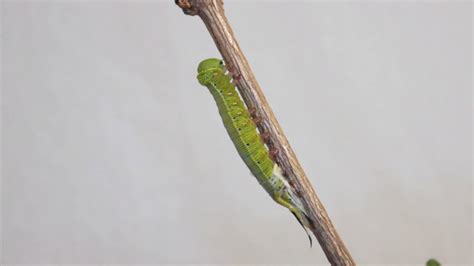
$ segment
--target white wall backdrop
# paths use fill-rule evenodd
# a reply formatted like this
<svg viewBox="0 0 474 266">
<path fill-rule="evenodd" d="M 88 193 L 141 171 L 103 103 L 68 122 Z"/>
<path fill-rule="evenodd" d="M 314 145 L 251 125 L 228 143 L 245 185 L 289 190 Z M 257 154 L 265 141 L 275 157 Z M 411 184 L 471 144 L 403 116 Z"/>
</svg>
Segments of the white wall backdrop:
<svg viewBox="0 0 474 266">
<path fill-rule="evenodd" d="M 224 130 L 211 95 L 195 79 L 197 65 L 203 58 L 220 56 L 202 22 L 196 17 L 184 16 L 172 1 L 1 1 L 2 84 L 2 263 L 213 263 L 286 264 L 327 262 L 318 244 L 311 248 L 303 231 L 288 211 L 272 202 L 239 158 Z M 248 2 L 226 1 L 226 11 L 238 39 L 301 162 L 353 256 L 361 264 L 422 264 L 432 256 L 447 264 L 472 264 L 472 175 L 471 170 L 472 4 L 468 2 L 409 1 L 391 2 Z"/>
</svg>

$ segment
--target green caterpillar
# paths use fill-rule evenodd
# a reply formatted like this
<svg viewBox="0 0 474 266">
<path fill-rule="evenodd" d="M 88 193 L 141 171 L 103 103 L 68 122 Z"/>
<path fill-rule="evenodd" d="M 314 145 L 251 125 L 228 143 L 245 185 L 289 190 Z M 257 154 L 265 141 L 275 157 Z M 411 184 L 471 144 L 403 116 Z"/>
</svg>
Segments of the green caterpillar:
<svg viewBox="0 0 474 266">
<path fill-rule="evenodd" d="M 290 187 L 279 166 L 273 161 L 258 132 L 255 124 L 250 114 L 236 90 L 235 85 L 231 83 L 232 77 L 226 74 L 226 70 L 222 60 L 211 58 L 202 61 L 198 67 L 198 80 L 200 84 L 207 87 L 213 96 L 217 104 L 219 112 L 225 127 L 240 156 L 261 185 L 270 195 L 276 202 L 290 210 L 304 229 L 308 235 L 311 246 L 312 240 L 307 229 L 310 229 L 310 222 L 299 199 L 295 196 Z"/>
</svg>

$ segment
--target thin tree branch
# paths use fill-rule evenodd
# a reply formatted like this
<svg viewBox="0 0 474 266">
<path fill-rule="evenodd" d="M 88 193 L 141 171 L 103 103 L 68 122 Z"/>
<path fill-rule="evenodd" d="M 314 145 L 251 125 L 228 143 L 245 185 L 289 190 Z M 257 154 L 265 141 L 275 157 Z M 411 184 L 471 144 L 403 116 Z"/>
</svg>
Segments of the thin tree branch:
<svg viewBox="0 0 474 266">
<path fill-rule="evenodd" d="M 234 73 L 240 74 L 240 78 L 237 84 L 240 93 L 248 108 L 255 108 L 262 121 L 259 125 L 260 132 L 268 132 L 270 137 L 269 147 L 278 149 L 280 153 L 276 154 L 276 160 L 286 175 L 290 184 L 302 201 L 313 224 L 311 230 L 318 240 L 329 262 L 333 265 L 356 265 L 335 229 L 325 209 L 314 190 L 298 161 L 270 107 L 252 71 L 235 38 L 224 12 L 222 0 L 175 0 L 176 4 L 188 15 L 198 15 L 203 21 L 212 37 L 226 64 Z"/>
</svg>

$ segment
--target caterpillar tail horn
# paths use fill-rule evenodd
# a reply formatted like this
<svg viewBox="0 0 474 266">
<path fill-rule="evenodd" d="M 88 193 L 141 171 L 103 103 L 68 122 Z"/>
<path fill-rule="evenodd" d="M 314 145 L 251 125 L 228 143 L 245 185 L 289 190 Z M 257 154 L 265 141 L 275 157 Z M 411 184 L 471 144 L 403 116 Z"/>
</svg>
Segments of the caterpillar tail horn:
<svg viewBox="0 0 474 266">
<path fill-rule="evenodd" d="M 304 213 L 302 211 L 299 216 L 295 211 L 291 211 L 291 212 L 294 216 L 305 231 L 309 239 L 310 245 L 311 248 L 312 246 L 312 239 L 310 233 L 309 233 L 307 228 L 304 224 L 303 221 L 298 217 L 302 215 L 301 214 L 305 216 L 304 220 L 305 219 L 308 220 L 308 219 Z"/>
</svg>

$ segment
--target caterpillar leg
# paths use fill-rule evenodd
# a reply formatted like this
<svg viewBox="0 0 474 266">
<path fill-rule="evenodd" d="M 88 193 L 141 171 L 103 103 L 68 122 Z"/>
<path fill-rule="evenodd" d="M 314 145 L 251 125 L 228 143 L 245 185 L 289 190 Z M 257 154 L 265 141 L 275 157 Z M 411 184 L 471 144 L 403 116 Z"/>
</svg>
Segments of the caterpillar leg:
<svg viewBox="0 0 474 266">
<path fill-rule="evenodd" d="M 250 116 L 252 120 L 255 124 L 255 125 L 260 126 L 261 122 L 262 122 L 262 118 L 257 113 L 257 109 L 254 107 L 250 107 L 248 110 Z"/>
<path fill-rule="evenodd" d="M 232 74 L 232 80 L 234 84 L 239 83 L 242 77 L 242 75 L 238 73 L 236 74 Z"/>
<path fill-rule="evenodd" d="M 257 109 L 255 107 L 251 107 L 247 109 L 249 110 L 248 111 L 250 115 L 252 118 L 256 116 L 257 112 Z"/>
<path fill-rule="evenodd" d="M 260 116 L 256 116 L 252 118 L 253 122 L 258 126 L 261 124 L 262 120 L 262 118 Z"/>
<path fill-rule="evenodd" d="M 241 74 L 237 73 L 237 71 L 233 70 L 235 69 L 227 65 L 225 67 L 228 72 L 229 72 L 232 77 L 232 81 L 231 81 L 234 85 L 238 83 L 241 80 L 242 76 Z"/>
<path fill-rule="evenodd" d="M 268 144 L 270 140 L 270 134 L 268 132 L 264 132 L 260 134 L 262 141 L 266 144 Z"/>
<path fill-rule="evenodd" d="M 269 153 L 270 156 L 273 161 L 276 161 L 276 157 L 279 153 L 279 149 L 272 147 L 274 148 L 270 148 Z"/>
</svg>

